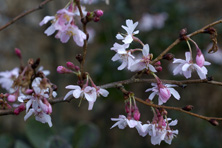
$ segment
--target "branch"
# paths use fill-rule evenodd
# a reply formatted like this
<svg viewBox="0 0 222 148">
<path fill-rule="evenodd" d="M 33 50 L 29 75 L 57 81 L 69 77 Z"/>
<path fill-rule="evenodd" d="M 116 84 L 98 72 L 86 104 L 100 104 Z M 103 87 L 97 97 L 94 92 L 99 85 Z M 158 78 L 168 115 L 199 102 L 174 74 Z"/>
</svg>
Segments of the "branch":
<svg viewBox="0 0 222 148">
<path fill-rule="evenodd" d="M 211 123 L 212 125 L 212 120 L 217 120 L 222 121 L 222 118 L 214 117 L 209 117 L 197 114 L 192 112 L 186 111 L 179 107 L 174 107 L 161 105 L 157 105 L 152 103 L 147 102 L 137 97 L 135 97 L 135 100 L 141 103 L 151 107 L 157 108 L 161 108 L 170 110 L 174 110 L 182 112 L 198 118 L 205 120 Z M 125 90 L 123 86 L 119 85 L 118 87 L 124 94 L 128 94 L 130 93 L 126 90 Z M 213 125 L 215 125 L 214 123 Z"/>
<path fill-rule="evenodd" d="M 47 0 L 43 1 L 43 2 L 38 5 L 40 6 L 37 6 L 37 7 L 24 12 L 20 14 L 14 18 L 13 17 L 12 21 L 8 22 L 8 23 L 1 27 L 0 26 L 0 31 L 1 31 L 9 26 L 20 19 L 29 14 L 35 11 L 42 9 L 44 5 L 45 5 L 49 2 L 53 0 Z"/>
<path fill-rule="evenodd" d="M 163 56 L 167 53 L 175 46 L 183 40 L 180 40 L 179 38 L 177 39 L 169 46 L 157 57 L 150 63 L 152 64 L 157 62 L 157 61 L 161 60 Z M 213 26 L 218 24 L 221 23 L 222 23 L 222 19 L 220 20 L 219 20 L 209 24 L 198 30 L 193 32 L 194 33 L 189 33 L 191 34 L 187 35 L 187 37 L 191 37 L 200 33 L 203 33 L 205 30 L 206 29 Z"/>
<path fill-rule="evenodd" d="M 222 82 L 216 81 L 209 81 L 206 79 L 202 79 L 186 80 L 177 81 L 175 80 L 165 80 L 161 79 L 162 82 L 166 84 L 175 84 L 179 86 L 183 86 L 184 84 L 188 84 L 205 83 L 215 85 L 222 86 Z M 145 83 L 143 82 L 150 83 L 156 83 L 156 79 L 140 79 L 133 78 L 125 80 L 115 82 L 102 85 L 100 87 L 105 89 L 110 88 L 114 88 L 118 86 L 119 85 L 124 85 L 134 83 Z"/>
</svg>

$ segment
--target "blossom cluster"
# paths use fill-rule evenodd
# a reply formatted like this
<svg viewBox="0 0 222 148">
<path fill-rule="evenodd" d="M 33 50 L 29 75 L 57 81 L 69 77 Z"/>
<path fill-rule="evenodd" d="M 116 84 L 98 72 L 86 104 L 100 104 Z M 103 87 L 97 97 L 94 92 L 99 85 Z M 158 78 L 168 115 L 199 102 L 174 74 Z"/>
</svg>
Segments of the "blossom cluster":
<svg viewBox="0 0 222 148">
<path fill-rule="evenodd" d="M 36 69 L 38 66 L 40 62 L 38 58 L 36 61 L 30 59 L 27 66 L 19 68 L 14 68 L 13 70 L 4 72 L 0 72 L 0 83 L 2 87 L 6 89 L 8 93 L 7 92 L 4 96 L 8 100 L 3 104 L 7 104 L 7 108 L 14 109 L 14 114 L 18 115 L 22 111 L 26 110 L 26 114 L 23 120 L 27 120 L 31 115 L 34 115 L 36 120 L 43 123 L 47 123 L 51 128 L 52 124 L 50 115 L 52 112 L 52 108 L 50 102 L 49 104 L 49 99 L 51 99 L 57 95 L 57 94 L 54 90 L 56 89 L 55 85 L 51 83 L 50 82 L 46 77 L 50 72 L 47 70 L 43 70 L 43 67 L 40 67 L 37 71 Z M 19 48 L 15 50 L 18 52 Z M 10 104 L 8 103 L 12 103 L 12 107 Z"/>
</svg>

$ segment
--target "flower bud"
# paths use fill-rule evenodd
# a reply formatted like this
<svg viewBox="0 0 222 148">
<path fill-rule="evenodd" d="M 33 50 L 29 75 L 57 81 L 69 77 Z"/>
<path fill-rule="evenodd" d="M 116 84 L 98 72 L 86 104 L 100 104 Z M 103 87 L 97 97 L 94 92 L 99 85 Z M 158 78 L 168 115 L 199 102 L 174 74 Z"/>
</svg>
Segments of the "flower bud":
<svg viewBox="0 0 222 148">
<path fill-rule="evenodd" d="M 20 49 L 16 48 L 15 47 L 15 52 L 17 56 L 21 59 L 22 57 Z"/>
<path fill-rule="evenodd" d="M 33 89 L 26 89 L 25 94 L 30 95 L 33 93 Z"/>
<path fill-rule="evenodd" d="M 62 66 L 58 66 L 57 68 L 57 72 L 61 74 L 70 73 L 72 73 L 72 71 Z"/>
<path fill-rule="evenodd" d="M 205 59 L 200 49 L 197 49 L 196 62 L 198 66 L 203 67 L 205 60 Z"/>
<path fill-rule="evenodd" d="M 15 95 L 9 95 L 7 99 L 8 99 L 9 102 L 15 102 L 17 98 L 16 97 Z"/>
<path fill-rule="evenodd" d="M 162 62 L 158 61 L 153 65 L 158 66 L 162 65 L 161 64 L 161 63 Z"/>
<path fill-rule="evenodd" d="M 161 96 L 163 103 L 167 102 L 167 101 L 171 96 L 171 94 L 169 90 L 164 86 L 160 88 L 159 91 L 159 95 Z"/>
<path fill-rule="evenodd" d="M 71 62 L 67 62 L 66 65 L 67 67 L 73 70 L 75 69 L 75 65 Z"/>
<path fill-rule="evenodd" d="M 161 72 L 162 70 L 162 66 L 156 66 L 155 68 L 157 72 Z"/>
<path fill-rule="evenodd" d="M 95 10 L 94 12 L 95 16 L 100 17 L 103 15 L 103 11 L 101 10 Z"/>
<path fill-rule="evenodd" d="M 132 114 L 135 116 L 133 116 L 135 120 L 138 120 L 136 121 L 140 120 L 140 113 L 138 109 L 135 109 L 134 113 Z"/>
<path fill-rule="evenodd" d="M 93 18 L 94 23 L 95 22 L 97 22 L 101 19 L 100 18 L 96 16 L 96 17 Z"/>
<path fill-rule="evenodd" d="M 83 58 L 81 54 L 77 54 L 76 57 L 77 60 L 81 63 L 83 60 Z"/>
<path fill-rule="evenodd" d="M 174 57 L 175 56 L 171 53 L 166 53 L 168 54 L 163 55 L 163 59 L 165 59 L 169 61 L 173 59 Z"/>
<path fill-rule="evenodd" d="M 193 107 L 192 105 L 188 105 L 182 108 L 182 109 L 186 111 L 190 111 L 194 108 Z"/>
<path fill-rule="evenodd" d="M 214 119 L 210 119 L 209 121 L 212 125 L 217 126 L 219 125 L 218 121 Z"/>
</svg>

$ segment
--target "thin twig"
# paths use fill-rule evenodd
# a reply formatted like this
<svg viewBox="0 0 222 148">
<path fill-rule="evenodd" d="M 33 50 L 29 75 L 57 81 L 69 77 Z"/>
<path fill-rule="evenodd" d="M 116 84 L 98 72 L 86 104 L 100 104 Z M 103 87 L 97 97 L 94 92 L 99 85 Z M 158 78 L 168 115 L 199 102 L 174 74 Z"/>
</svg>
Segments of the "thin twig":
<svg viewBox="0 0 222 148">
<path fill-rule="evenodd" d="M 1 31 L 9 26 L 23 17 L 35 11 L 42 9 L 44 5 L 45 5 L 49 2 L 53 0 L 46 0 L 44 1 L 43 2 L 38 5 L 40 6 L 37 6 L 37 7 L 24 12 L 20 14 L 14 18 L 9 22 L 3 26 L 1 28 L 0 26 L 0 31 Z"/>
<path fill-rule="evenodd" d="M 161 108 L 170 110 L 174 110 L 182 112 L 190 115 L 204 120 L 209 121 L 213 119 L 215 120 L 222 121 L 222 118 L 214 117 L 209 117 L 201 115 L 188 111 L 186 111 L 179 107 L 166 106 L 162 105 L 158 105 L 151 103 L 145 101 L 137 97 L 135 97 L 135 100 L 141 103 L 151 107 L 157 108 Z M 125 94 L 129 94 L 129 93 L 123 86 L 119 85 L 118 88 Z"/>
</svg>

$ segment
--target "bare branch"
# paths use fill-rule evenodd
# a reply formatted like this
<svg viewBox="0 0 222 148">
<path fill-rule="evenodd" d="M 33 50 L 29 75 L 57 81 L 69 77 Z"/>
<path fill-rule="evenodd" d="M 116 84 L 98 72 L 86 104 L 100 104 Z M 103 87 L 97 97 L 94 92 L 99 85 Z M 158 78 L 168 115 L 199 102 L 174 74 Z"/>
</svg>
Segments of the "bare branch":
<svg viewBox="0 0 222 148">
<path fill-rule="evenodd" d="M 14 18 L 13 17 L 12 21 L 8 22 L 8 23 L 1 27 L 0 26 L 0 31 L 1 31 L 11 25 L 15 22 L 27 15 L 32 13 L 43 8 L 43 6 L 47 4 L 49 2 L 53 0 L 47 0 L 43 1 L 43 2 L 38 5 L 40 6 L 37 6 L 37 7 L 24 12 L 20 14 Z"/>
</svg>

